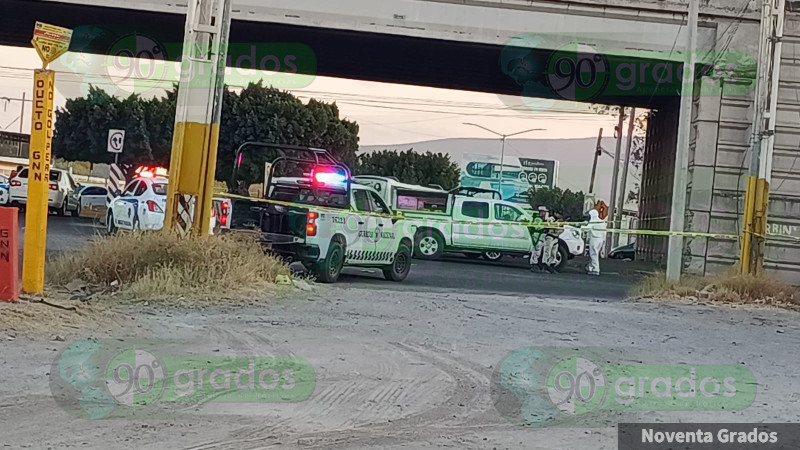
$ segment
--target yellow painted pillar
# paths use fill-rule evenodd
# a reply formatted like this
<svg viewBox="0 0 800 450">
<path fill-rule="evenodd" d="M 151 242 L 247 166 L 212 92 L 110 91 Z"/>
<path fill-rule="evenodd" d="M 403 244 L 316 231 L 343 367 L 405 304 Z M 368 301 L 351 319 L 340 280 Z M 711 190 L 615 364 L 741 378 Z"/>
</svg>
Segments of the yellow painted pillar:
<svg viewBox="0 0 800 450">
<path fill-rule="evenodd" d="M 757 177 L 750 176 L 747 181 L 747 185 L 745 195 L 744 214 L 743 218 L 742 239 L 740 252 L 740 274 L 749 274 L 751 263 L 751 244 L 754 228 L 755 198 Z"/>
<path fill-rule="evenodd" d="M 26 209 L 23 266 L 23 291 L 30 293 L 44 293 L 44 269 L 48 213 L 49 179 L 52 156 L 52 138 L 54 83 L 54 71 L 41 69 L 34 72 L 34 92 L 29 155 L 29 164 Z"/>
<path fill-rule="evenodd" d="M 186 231 L 190 227 L 192 232 L 204 235 L 210 234 L 210 224 L 219 132 L 219 126 L 224 86 L 225 65 L 230 24 L 231 0 L 189 0 L 181 70 L 181 78 L 179 82 L 175 126 L 171 156 L 165 228 Z"/>
<path fill-rule="evenodd" d="M 752 273 L 758 275 L 763 274 L 763 265 L 765 245 L 765 238 L 767 230 L 767 214 L 769 194 L 769 182 L 765 179 L 759 178 L 756 183 L 755 206 L 753 226 L 754 228 L 754 235 L 752 252 L 753 256 L 751 264 L 753 266 Z"/>
</svg>

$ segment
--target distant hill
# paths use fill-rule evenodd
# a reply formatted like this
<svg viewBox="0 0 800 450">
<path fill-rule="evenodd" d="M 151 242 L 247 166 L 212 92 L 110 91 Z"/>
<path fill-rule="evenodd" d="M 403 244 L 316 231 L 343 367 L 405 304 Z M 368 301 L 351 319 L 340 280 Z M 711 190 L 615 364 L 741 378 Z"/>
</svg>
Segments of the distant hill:
<svg viewBox="0 0 800 450">
<path fill-rule="evenodd" d="M 535 158 L 555 160 L 559 162 L 558 186 L 564 189 L 588 191 L 596 142 L 596 138 L 583 138 L 579 139 L 508 139 L 506 143 L 506 156 Z M 426 151 L 449 154 L 454 161 L 460 165 L 464 154 L 474 153 L 500 156 L 501 141 L 497 139 L 454 138 L 395 145 L 384 145 L 361 146 L 361 151 L 366 152 L 380 151 L 385 149 L 403 151 L 410 149 L 422 153 Z M 613 159 L 605 154 L 599 158 L 594 192 L 607 203 L 610 195 L 613 168 Z M 615 150 L 616 142 L 612 137 L 602 139 L 602 147 L 613 154 Z M 628 179 L 628 191 L 632 188 L 641 174 L 631 167 Z M 622 153 L 624 159 L 625 144 L 623 140 Z"/>
</svg>

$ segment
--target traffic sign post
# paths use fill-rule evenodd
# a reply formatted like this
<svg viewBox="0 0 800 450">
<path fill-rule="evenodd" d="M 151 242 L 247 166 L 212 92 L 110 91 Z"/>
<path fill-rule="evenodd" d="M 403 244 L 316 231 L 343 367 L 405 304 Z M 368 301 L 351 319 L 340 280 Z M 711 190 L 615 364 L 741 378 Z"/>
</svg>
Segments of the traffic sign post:
<svg viewBox="0 0 800 450">
<path fill-rule="evenodd" d="M 59 57 L 68 51 L 73 31 L 69 29 L 47 24 L 36 22 L 32 43 L 43 63 L 43 68 L 46 68 L 48 64 L 54 61 Z"/>
<path fill-rule="evenodd" d="M 34 72 L 34 92 L 29 153 L 29 170 L 27 191 L 23 264 L 23 291 L 30 293 L 44 293 L 44 271 L 48 210 L 49 180 L 52 156 L 52 147 L 53 105 L 55 73 L 46 69 L 47 65 L 56 59 L 68 50 L 72 32 L 68 29 L 36 22 L 32 43 L 42 60 L 43 68 Z"/>
<path fill-rule="evenodd" d="M 115 160 L 114 164 L 118 164 L 118 156 L 122 151 L 124 146 L 125 130 L 110 129 L 108 135 L 107 148 L 107 152 L 115 154 Z"/>
</svg>

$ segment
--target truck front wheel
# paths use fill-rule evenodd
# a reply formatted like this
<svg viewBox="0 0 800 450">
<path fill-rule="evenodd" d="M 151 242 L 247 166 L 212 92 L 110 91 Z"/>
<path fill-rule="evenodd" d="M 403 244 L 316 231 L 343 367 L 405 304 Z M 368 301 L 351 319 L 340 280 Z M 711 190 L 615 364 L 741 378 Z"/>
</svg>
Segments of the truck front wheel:
<svg viewBox="0 0 800 450">
<path fill-rule="evenodd" d="M 317 264 L 314 272 L 318 281 L 325 283 L 335 283 L 338 279 L 344 264 L 344 251 L 342 245 L 338 242 L 335 241 L 330 244 L 325 260 L 321 263 Z"/>
<path fill-rule="evenodd" d="M 410 270 L 411 264 L 411 251 L 409 247 L 406 243 L 401 243 L 400 247 L 397 252 L 393 261 L 392 264 L 382 269 L 385 278 L 390 281 L 397 281 L 395 282 L 403 281 L 407 276 Z"/>
<path fill-rule="evenodd" d="M 555 269 L 560 272 L 566 267 L 569 257 L 569 253 L 565 245 L 558 244 L 558 251 L 556 257 L 555 265 Z"/>
<path fill-rule="evenodd" d="M 439 233 L 430 229 L 425 229 L 417 232 L 414 238 L 414 256 L 419 258 L 428 259 L 437 259 L 442 256 L 444 249 L 444 240 Z"/>
</svg>

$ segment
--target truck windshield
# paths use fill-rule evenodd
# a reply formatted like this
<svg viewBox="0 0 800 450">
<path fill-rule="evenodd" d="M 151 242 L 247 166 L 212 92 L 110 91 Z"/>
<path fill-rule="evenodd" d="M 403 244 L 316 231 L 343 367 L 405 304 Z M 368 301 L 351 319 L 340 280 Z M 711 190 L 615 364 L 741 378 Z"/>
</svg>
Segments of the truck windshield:
<svg viewBox="0 0 800 450">
<path fill-rule="evenodd" d="M 334 190 L 316 189 L 310 187 L 277 185 L 273 190 L 270 198 L 281 201 L 336 208 L 344 208 L 348 206 L 348 201 L 346 192 Z"/>
</svg>

